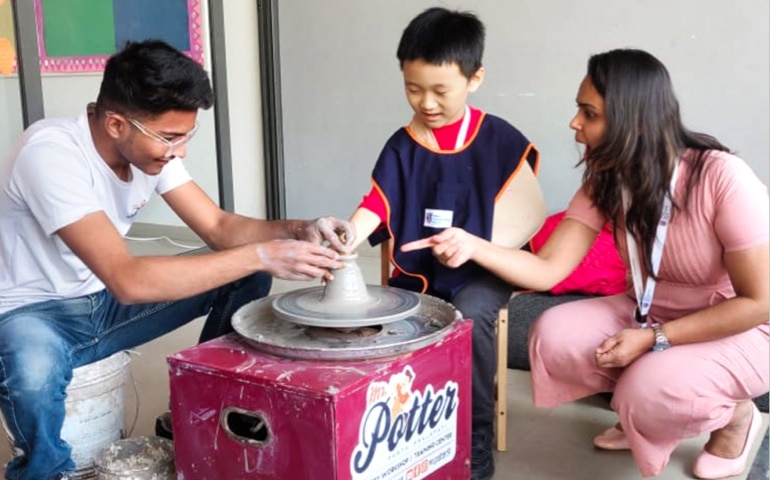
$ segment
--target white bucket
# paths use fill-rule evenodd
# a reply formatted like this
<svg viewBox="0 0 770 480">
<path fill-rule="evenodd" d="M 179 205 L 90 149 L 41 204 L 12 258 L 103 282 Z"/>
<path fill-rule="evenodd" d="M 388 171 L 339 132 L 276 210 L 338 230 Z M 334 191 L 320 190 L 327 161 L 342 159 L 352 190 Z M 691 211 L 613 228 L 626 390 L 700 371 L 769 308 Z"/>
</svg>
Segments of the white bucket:
<svg viewBox="0 0 770 480">
<path fill-rule="evenodd" d="M 129 375 L 130 356 L 127 352 L 121 351 L 101 360 L 74 369 L 72 381 L 66 390 L 67 394 L 65 402 L 65 417 L 61 433 L 62 439 L 68 442 L 72 449 L 71 457 L 76 465 L 75 479 L 84 479 L 95 478 L 94 461 L 98 453 L 113 442 L 125 436 L 125 385 Z M 13 448 L 12 437 L 3 418 L 3 425 Z"/>
<path fill-rule="evenodd" d="M 65 418 L 61 434 L 63 440 L 67 441 L 72 448 L 71 456 L 76 465 L 76 478 L 94 478 L 94 462 L 98 453 L 113 442 L 125 436 L 125 385 L 128 378 L 130 358 L 128 352 L 122 351 L 99 361 L 76 368 L 73 372 L 73 378 L 67 389 L 67 397 L 65 401 Z"/>
</svg>

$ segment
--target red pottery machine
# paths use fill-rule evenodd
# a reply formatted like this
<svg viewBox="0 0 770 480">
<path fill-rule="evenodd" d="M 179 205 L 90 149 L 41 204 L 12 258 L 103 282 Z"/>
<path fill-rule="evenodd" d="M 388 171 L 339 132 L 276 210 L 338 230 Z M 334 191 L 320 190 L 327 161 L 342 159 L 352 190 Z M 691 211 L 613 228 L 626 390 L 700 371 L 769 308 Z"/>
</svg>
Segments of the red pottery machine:
<svg viewBox="0 0 770 480">
<path fill-rule="evenodd" d="M 471 370 L 471 321 L 462 319 L 450 304 L 433 297 L 384 286 L 366 285 L 352 254 L 345 269 L 334 271 L 335 278 L 328 284 L 267 297 L 247 304 L 236 312 L 232 321 L 236 332 L 182 351 L 169 357 L 172 419 L 177 480 L 236 480 L 245 479 L 318 480 L 464 480 L 470 478 Z"/>
</svg>

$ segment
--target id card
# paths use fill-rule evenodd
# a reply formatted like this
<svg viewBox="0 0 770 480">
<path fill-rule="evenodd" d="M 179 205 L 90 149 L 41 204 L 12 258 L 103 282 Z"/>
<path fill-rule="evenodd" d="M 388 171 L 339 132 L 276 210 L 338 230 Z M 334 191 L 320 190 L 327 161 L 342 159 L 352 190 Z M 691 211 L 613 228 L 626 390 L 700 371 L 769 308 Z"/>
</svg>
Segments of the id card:
<svg viewBox="0 0 770 480">
<path fill-rule="evenodd" d="M 452 227 L 453 211 L 448 210 L 426 209 L 424 217 L 424 225 L 422 226 L 433 228 L 438 228 L 442 229 Z"/>
</svg>

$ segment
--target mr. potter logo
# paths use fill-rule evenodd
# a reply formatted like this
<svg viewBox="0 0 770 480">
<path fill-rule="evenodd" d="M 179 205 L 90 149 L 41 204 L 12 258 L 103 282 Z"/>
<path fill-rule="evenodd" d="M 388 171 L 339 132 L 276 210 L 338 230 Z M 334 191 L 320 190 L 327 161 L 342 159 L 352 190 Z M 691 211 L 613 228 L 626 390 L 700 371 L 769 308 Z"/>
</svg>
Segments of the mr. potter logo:
<svg viewBox="0 0 770 480">
<path fill-rule="evenodd" d="M 402 372 L 392 375 L 388 381 L 371 382 L 367 391 L 367 406 L 361 418 L 358 441 L 351 457 L 351 474 L 353 479 L 380 480 L 416 480 L 426 476 L 453 459 L 456 451 L 458 396 L 458 383 L 448 380 L 442 389 L 435 390 L 433 385 L 426 385 L 423 391 L 412 391 L 415 374 L 411 366 L 405 366 Z"/>
</svg>

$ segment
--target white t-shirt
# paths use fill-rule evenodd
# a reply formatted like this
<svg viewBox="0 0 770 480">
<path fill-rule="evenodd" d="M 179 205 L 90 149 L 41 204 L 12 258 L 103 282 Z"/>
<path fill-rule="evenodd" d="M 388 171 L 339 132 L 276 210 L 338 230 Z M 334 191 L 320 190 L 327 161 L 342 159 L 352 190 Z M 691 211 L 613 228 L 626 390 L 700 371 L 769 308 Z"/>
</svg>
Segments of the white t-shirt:
<svg viewBox="0 0 770 480">
<path fill-rule="evenodd" d="M 122 235 L 127 233 L 136 214 L 149 200 L 154 191 L 161 195 L 192 179 L 179 157 L 168 163 L 158 175 L 150 176 L 131 166 L 133 178 L 128 182 L 120 180 L 97 153 L 90 132 L 86 112 L 75 119 L 47 119 L 36 122 L 25 131 L 20 140 L 12 149 L 0 174 L 0 313 L 28 304 L 53 299 L 72 298 L 100 291 L 105 286 L 64 243 L 55 232 L 95 211 L 103 211 Z"/>
</svg>

